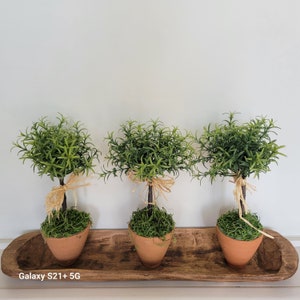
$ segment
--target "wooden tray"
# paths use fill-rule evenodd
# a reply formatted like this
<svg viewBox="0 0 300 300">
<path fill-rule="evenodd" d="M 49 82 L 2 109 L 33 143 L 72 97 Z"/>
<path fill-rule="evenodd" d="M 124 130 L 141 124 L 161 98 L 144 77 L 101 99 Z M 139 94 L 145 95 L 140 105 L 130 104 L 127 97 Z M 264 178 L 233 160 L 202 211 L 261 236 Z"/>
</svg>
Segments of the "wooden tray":
<svg viewBox="0 0 300 300">
<path fill-rule="evenodd" d="M 1 265 L 3 273 L 14 278 L 40 280 L 44 276 L 43 280 L 115 281 L 144 280 L 182 280 L 205 281 L 275 281 L 287 279 L 296 272 L 298 265 L 298 254 L 290 242 L 275 231 L 267 230 L 275 239 L 264 238 L 263 242 L 255 256 L 247 266 L 241 270 L 232 269 L 226 263 L 217 240 L 214 226 L 207 228 L 179 228 L 175 230 L 175 237 L 160 267 L 150 270 L 144 267 L 139 260 L 126 229 L 116 230 L 91 230 L 83 252 L 76 262 L 70 267 L 65 268 L 58 265 L 47 247 L 38 231 L 25 234 L 17 238 L 4 250 L 1 260 Z"/>
</svg>

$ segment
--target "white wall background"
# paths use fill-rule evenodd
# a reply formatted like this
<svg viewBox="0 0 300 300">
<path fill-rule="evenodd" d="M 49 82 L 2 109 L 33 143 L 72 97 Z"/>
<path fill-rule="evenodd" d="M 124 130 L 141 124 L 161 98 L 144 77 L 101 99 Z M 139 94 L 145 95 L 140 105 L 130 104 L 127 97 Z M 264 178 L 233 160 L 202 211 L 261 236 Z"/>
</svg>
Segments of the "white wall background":
<svg viewBox="0 0 300 300">
<path fill-rule="evenodd" d="M 258 213 L 264 225 L 287 236 L 300 235 L 299 200 L 298 192 L 300 159 L 299 154 L 299 112 L 297 106 L 300 96 L 300 2 L 296 0 L 229 0 L 183 1 L 159 0 L 155 1 L 132 0 L 83 1 L 51 0 L 0 0 L 0 93 L 1 167 L 0 238 L 13 238 L 29 230 L 38 229 L 45 216 L 44 199 L 54 184 L 48 177 L 41 177 L 33 173 L 29 163 L 24 165 L 10 149 L 20 130 L 24 130 L 40 117 L 46 115 L 53 119 L 60 112 L 83 122 L 90 131 L 96 145 L 105 153 L 106 149 L 103 140 L 108 131 L 118 129 L 120 123 L 130 118 L 145 121 L 158 117 L 167 124 L 200 132 L 208 122 L 217 122 L 223 119 L 223 112 L 238 111 L 243 121 L 261 114 L 273 117 L 281 128 L 278 138 L 279 144 L 285 144 L 287 157 L 281 159 L 278 166 L 272 166 L 272 172 L 250 181 L 258 190 L 247 197 L 250 208 Z M 220 210 L 225 206 L 235 205 L 232 194 L 233 185 L 226 180 L 213 185 L 207 180 L 202 185 L 183 174 L 177 179 L 167 202 L 161 201 L 173 214 L 178 226 L 207 226 L 214 225 Z M 143 204 L 143 187 L 138 188 L 136 192 L 132 192 L 137 186 L 125 179 L 114 178 L 105 183 L 101 180 L 91 179 L 91 186 L 79 191 L 80 204 L 93 214 L 95 228 L 126 228 L 132 210 Z"/>
</svg>

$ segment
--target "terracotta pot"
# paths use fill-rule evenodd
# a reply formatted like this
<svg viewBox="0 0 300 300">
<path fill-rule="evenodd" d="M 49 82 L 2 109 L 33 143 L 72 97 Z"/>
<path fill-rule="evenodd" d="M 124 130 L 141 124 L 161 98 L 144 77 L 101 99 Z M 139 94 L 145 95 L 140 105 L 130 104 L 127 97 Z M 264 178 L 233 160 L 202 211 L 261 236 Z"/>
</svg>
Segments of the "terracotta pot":
<svg viewBox="0 0 300 300">
<path fill-rule="evenodd" d="M 82 252 L 84 246 L 87 239 L 90 227 L 90 224 L 88 227 L 79 233 L 69 237 L 59 238 L 52 238 L 44 237 L 45 241 L 47 244 L 54 257 L 58 260 L 61 265 L 66 266 L 73 264 Z"/>
<path fill-rule="evenodd" d="M 158 267 L 161 263 L 167 251 L 172 239 L 173 231 L 166 235 L 164 239 L 156 237 L 152 238 L 143 237 L 138 235 L 129 228 L 129 233 L 138 255 L 143 265 L 149 268 L 154 268 Z"/>
<path fill-rule="evenodd" d="M 225 235 L 217 226 L 216 228 L 217 232 L 217 236 L 225 258 L 228 264 L 235 268 L 242 268 L 248 264 L 256 252 L 262 241 L 264 235 L 261 235 L 257 238 L 253 240 L 249 241 L 244 241 L 236 240 Z"/>
</svg>

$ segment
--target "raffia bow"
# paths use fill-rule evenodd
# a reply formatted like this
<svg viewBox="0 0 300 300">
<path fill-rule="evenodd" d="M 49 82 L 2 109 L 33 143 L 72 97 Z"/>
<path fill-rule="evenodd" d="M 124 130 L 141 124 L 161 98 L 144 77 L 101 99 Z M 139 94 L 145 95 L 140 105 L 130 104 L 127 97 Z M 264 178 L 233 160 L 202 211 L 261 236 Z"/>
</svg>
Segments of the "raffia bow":
<svg viewBox="0 0 300 300">
<path fill-rule="evenodd" d="M 158 177 L 154 177 L 149 183 L 148 181 L 148 185 L 153 187 L 154 193 L 154 202 L 161 194 L 166 200 L 165 192 L 171 192 L 171 188 L 174 184 L 175 182 L 173 178 L 169 177 L 160 178 Z"/>
<path fill-rule="evenodd" d="M 150 180 L 143 181 L 139 179 L 136 175 L 134 171 L 128 171 L 128 176 L 130 180 L 136 183 L 146 182 L 148 186 L 152 186 L 154 194 L 154 202 L 149 204 L 151 204 L 155 205 L 156 200 L 160 195 L 167 199 L 165 195 L 166 192 L 171 192 L 171 187 L 174 185 L 175 181 L 173 178 L 168 176 L 164 177 L 155 177 Z"/>
<path fill-rule="evenodd" d="M 243 204 L 245 211 L 245 213 L 248 213 L 248 207 L 244 197 L 243 191 L 243 187 L 247 188 L 246 189 L 246 190 L 255 191 L 255 186 L 254 186 L 250 184 L 244 179 L 240 176 L 241 177 L 236 178 L 234 182 L 235 184 L 234 194 L 238 207 L 239 218 L 242 220 L 251 227 L 253 228 L 262 234 L 272 239 L 274 239 L 274 237 L 261 230 L 257 228 L 253 225 L 247 220 L 243 217 L 242 206 Z"/>
<path fill-rule="evenodd" d="M 47 194 L 46 200 L 46 204 L 45 204 L 48 217 L 52 216 L 53 211 L 58 211 L 61 209 L 64 198 L 64 195 L 66 191 L 75 189 L 89 185 L 88 183 L 84 184 L 80 184 L 78 183 L 82 180 L 80 176 L 76 176 L 73 172 L 69 177 L 68 181 L 63 185 L 55 187 L 52 188 L 51 192 Z"/>
</svg>

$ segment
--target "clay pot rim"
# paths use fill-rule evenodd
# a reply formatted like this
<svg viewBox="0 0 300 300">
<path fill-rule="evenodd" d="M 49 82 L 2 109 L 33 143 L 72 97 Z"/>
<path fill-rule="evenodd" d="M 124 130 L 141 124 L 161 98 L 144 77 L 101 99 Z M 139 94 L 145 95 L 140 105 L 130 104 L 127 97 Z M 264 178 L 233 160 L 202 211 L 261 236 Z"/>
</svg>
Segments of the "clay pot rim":
<svg viewBox="0 0 300 300">
<path fill-rule="evenodd" d="M 264 235 L 262 234 L 261 234 L 257 237 L 255 239 L 249 240 L 242 240 L 233 238 L 229 236 L 220 229 L 218 225 L 216 225 L 216 228 L 218 231 L 229 239 L 231 240 L 238 241 L 246 243 L 248 242 L 252 242 L 259 239 Z"/>
<path fill-rule="evenodd" d="M 42 230 L 40 230 L 41 233 L 43 238 L 46 239 L 55 239 L 59 240 L 71 238 L 81 234 L 85 231 L 90 229 L 92 224 L 93 223 L 89 223 L 84 229 L 79 232 L 69 236 L 63 237 L 49 237 L 45 236 Z"/>
<path fill-rule="evenodd" d="M 171 235 L 171 239 L 174 233 L 175 229 L 175 228 L 171 231 L 165 234 L 164 237 L 157 237 L 159 236 L 149 237 L 140 235 L 131 229 L 131 228 L 128 224 L 128 228 L 129 232 L 131 232 L 135 234 L 140 237 L 148 239 L 160 239 L 162 241 L 167 241 L 167 239 L 163 240 L 165 239 L 162 239 L 168 235 Z"/>
</svg>

